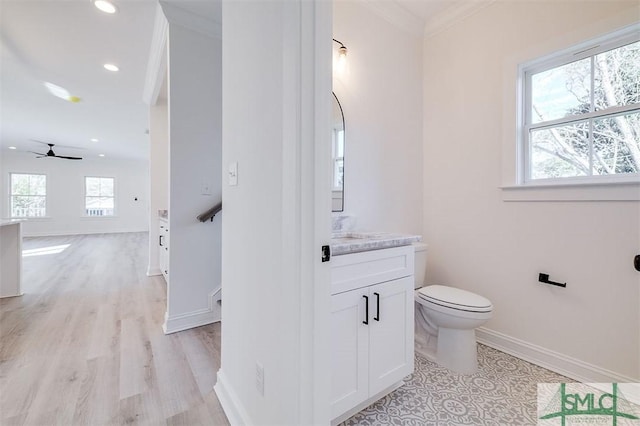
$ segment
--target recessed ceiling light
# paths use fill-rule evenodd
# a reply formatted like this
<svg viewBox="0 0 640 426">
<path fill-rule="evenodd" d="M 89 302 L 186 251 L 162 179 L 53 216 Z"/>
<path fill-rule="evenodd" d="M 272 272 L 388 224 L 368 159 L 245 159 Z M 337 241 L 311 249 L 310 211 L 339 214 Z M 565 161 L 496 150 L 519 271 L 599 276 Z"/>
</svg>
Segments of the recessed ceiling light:
<svg viewBox="0 0 640 426">
<path fill-rule="evenodd" d="M 100 10 L 106 13 L 112 14 L 116 12 L 118 10 L 117 9 L 114 4 L 109 1 L 105 0 L 95 0 L 94 5 Z"/>
<path fill-rule="evenodd" d="M 17 148 L 14 146 L 9 146 L 8 149 L 12 150 L 16 150 Z"/>
<path fill-rule="evenodd" d="M 116 65 L 108 63 L 106 64 L 104 64 L 104 68 L 110 71 L 115 72 L 119 71 L 119 69 Z"/>
<path fill-rule="evenodd" d="M 100 141 L 96 138 L 93 138 L 92 137 L 91 142 L 97 142 Z"/>
<path fill-rule="evenodd" d="M 99 157 L 103 157 L 106 155 L 104 154 L 99 154 Z"/>
</svg>

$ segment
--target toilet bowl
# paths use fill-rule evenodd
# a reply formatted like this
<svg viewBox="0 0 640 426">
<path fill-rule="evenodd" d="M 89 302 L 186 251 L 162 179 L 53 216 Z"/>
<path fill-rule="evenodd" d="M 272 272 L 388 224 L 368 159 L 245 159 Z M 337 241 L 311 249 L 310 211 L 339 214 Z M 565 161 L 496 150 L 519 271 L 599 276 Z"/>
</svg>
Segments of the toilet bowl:
<svg viewBox="0 0 640 426">
<path fill-rule="evenodd" d="M 462 374 L 471 374 L 477 371 L 477 349 L 475 329 L 483 324 L 492 317 L 493 306 L 489 300 L 471 292 L 452 287 L 440 285 L 432 285 L 423 287 L 426 263 L 426 244 L 415 244 L 416 253 L 415 316 L 416 350 L 424 356 L 442 366 Z"/>
</svg>

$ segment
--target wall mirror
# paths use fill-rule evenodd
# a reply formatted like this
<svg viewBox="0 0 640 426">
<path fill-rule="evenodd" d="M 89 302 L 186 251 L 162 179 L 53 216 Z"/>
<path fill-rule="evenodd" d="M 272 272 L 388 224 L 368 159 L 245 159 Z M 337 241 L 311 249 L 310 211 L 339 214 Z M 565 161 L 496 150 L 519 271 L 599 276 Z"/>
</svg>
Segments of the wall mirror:
<svg viewBox="0 0 640 426">
<path fill-rule="evenodd" d="M 332 212 L 340 212 L 344 210 L 344 159 L 345 137 L 345 122 L 342 108 L 337 96 L 333 93 L 332 138 L 332 166 L 333 170 L 332 177 Z"/>
</svg>

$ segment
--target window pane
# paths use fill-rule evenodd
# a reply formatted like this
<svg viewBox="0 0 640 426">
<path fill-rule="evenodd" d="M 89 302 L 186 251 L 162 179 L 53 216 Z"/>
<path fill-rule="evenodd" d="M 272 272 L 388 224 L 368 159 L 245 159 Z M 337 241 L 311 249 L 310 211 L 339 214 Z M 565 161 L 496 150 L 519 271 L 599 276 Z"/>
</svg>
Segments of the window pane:
<svg viewBox="0 0 640 426">
<path fill-rule="evenodd" d="M 86 183 L 86 195 L 89 196 L 99 196 L 100 194 L 100 178 L 90 177 L 86 177 L 85 181 Z"/>
<path fill-rule="evenodd" d="M 598 175 L 613 174 L 636 173 L 640 172 L 640 112 L 631 114 L 594 120 L 593 130 L 594 134 L 594 148 L 593 173 Z"/>
<path fill-rule="evenodd" d="M 21 174 L 11 174 L 11 195 L 29 195 L 29 175 Z"/>
<path fill-rule="evenodd" d="M 582 60 L 574 62 L 536 74 L 531 77 L 531 94 L 532 98 L 531 109 L 531 122 L 535 123 L 562 118 L 566 116 L 590 112 L 590 96 L 591 64 L 590 57 Z"/>
<path fill-rule="evenodd" d="M 114 179 L 112 178 L 102 178 L 100 182 L 100 195 L 105 196 L 113 196 L 114 194 Z"/>
<path fill-rule="evenodd" d="M 343 159 L 336 159 L 334 165 L 334 180 L 333 184 L 334 188 L 338 188 L 342 189 L 343 187 L 343 180 L 344 174 L 343 163 Z"/>
<path fill-rule="evenodd" d="M 344 157 L 344 130 L 340 130 L 336 132 L 337 140 L 336 158 L 337 157 Z"/>
<path fill-rule="evenodd" d="M 95 206 L 105 209 L 113 209 L 114 205 L 114 198 L 110 197 L 98 197 L 93 199 L 94 201 Z"/>
<path fill-rule="evenodd" d="M 640 41 L 599 54 L 595 56 L 594 85 L 594 101 L 596 111 L 616 106 L 622 106 L 640 102 Z"/>
<path fill-rule="evenodd" d="M 530 134 L 531 154 L 531 179 L 537 179 L 567 177 L 584 176 L 589 174 L 589 155 L 588 122 L 578 122 L 573 124 L 546 129 L 532 130 Z"/>
<path fill-rule="evenodd" d="M 89 197 L 89 196 L 85 198 L 85 214 L 89 216 L 114 216 L 114 197 Z"/>
<path fill-rule="evenodd" d="M 46 195 L 46 175 L 31 175 L 30 180 L 30 189 L 31 195 Z"/>
<path fill-rule="evenodd" d="M 43 217 L 46 213 L 46 197 L 42 196 L 23 196 L 19 195 L 11 197 L 11 217 Z"/>
</svg>

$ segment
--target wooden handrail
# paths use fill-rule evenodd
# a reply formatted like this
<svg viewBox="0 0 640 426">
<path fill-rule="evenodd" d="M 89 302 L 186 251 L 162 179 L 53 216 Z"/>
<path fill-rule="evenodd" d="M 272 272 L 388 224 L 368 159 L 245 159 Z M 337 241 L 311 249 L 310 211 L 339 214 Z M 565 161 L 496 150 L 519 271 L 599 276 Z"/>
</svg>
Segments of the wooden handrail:
<svg viewBox="0 0 640 426">
<path fill-rule="evenodd" d="M 197 219 L 201 222 L 205 222 L 208 220 L 213 221 L 214 216 L 222 210 L 222 203 L 219 203 L 205 212 L 197 216 Z"/>
</svg>

